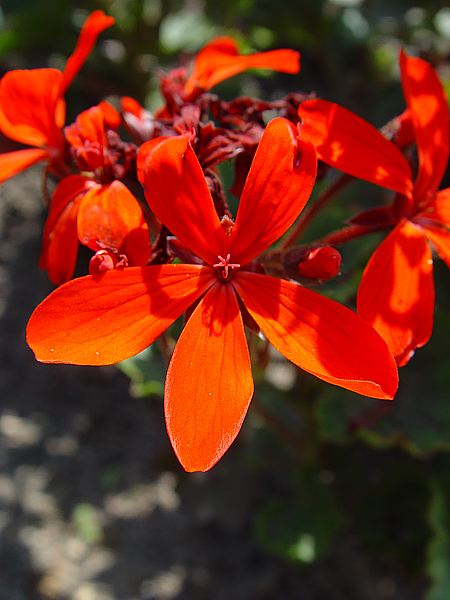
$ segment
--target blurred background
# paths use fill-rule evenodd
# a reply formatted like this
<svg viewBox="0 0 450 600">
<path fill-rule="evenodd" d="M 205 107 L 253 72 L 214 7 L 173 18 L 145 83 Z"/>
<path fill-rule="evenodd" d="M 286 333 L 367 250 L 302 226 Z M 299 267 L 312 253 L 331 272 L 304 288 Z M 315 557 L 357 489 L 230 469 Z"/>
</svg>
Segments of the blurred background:
<svg viewBox="0 0 450 600">
<path fill-rule="evenodd" d="M 186 475 L 176 461 L 165 433 L 161 395 L 166 365 L 157 347 L 119 367 L 89 368 L 38 365 L 25 343 L 24 330 L 29 314 L 52 288 L 37 265 L 44 214 L 38 169 L 17 177 L 0 188 L 0 600 L 68 599 L 73 600 L 287 600 L 449 600 L 450 591 L 450 279 L 444 265 L 436 260 L 436 318 L 433 339 L 401 372 L 401 388 L 394 404 L 365 399 L 302 374 L 273 352 L 266 373 L 255 372 L 256 396 L 240 437 L 211 473 Z M 197 0 L 2 0 L 0 11 L 0 70 L 64 65 L 87 13 L 98 7 L 117 18 L 117 26 L 105 32 L 68 94 L 69 121 L 81 110 L 113 95 L 132 95 L 152 110 L 160 105 L 158 73 L 186 62 L 202 45 L 217 34 L 233 35 L 247 51 L 289 46 L 302 52 L 302 70 L 299 76 L 246 74 L 222 84 L 218 90 L 226 99 L 241 94 L 273 99 L 292 91 L 310 91 L 339 102 L 380 126 L 404 109 L 397 62 L 401 45 L 433 62 L 449 91 L 450 8 L 438 0 L 418 3 L 398 0 L 217 0 L 209 2 Z M 380 191 L 360 184 L 349 186 L 307 233 L 311 238 L 330 230 L 358 208 L 380 200 Z M 359 277 L 376 241 L 369 238 L 346 249 L 340 281 L 320 291 L 352 305 Z"/>
</svg>

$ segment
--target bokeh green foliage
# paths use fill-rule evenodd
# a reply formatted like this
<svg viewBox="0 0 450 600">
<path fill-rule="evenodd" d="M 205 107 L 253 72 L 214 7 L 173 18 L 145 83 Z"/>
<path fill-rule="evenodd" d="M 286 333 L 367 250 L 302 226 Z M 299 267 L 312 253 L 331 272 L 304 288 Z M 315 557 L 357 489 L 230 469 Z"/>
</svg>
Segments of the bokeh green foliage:
<svg viewBox="0 0 450 600">
<path fill-rule="evenodd" d="M 450 376 L 450 287 L 448 273 L 442 264 L 436 264 L 437 300 L 435 332 L 431 341 L 401 373 L 399 397 L 392 403 L 369 400 L 319 382 L 307 374 L 291 373 L 275 354 L 268 354 L 270 370 L 255 372 L 256 398 L 243 434 L 247 448 L 241 457 L 249 469 L 265 473 L 271 484 L 255 509 L 254 534 L 266 550 L 303 567 L 325 556 L 351 535 L 377 560 L 389 560 L 411 576 L 431 578 L 427 600 L 445 600 L 450 597 Z M 49 65 L 61 66 L 74 45 L 79 28 L 87 12 L 100 7 L 117 18 L 117 27 L 107 32 L 68 94 L 72 114 L 110 95 L 130 94 L 153 108 L 159 103 L 157 70 L 177 65 L 215 35 L 228 34 L 237 38 L 245 49 L 264 50 L 273 47 L 290 47 L 301 50 L 303 67 L 299 77 L 276 75 L 257 79 L 249 73 L 225 83 L 220 89 L 226 97 L 241 93 L 275 97 L 292 90 L 312 91 L 353 108 L 379 126 L 401 111 L 404 105 L 398 78 L 397 53 L 402 44 L 424 55 L 437 66 L 448 90 L 450 80 L 449 65 L 444 61 L 450 49 L 450 11 L 444 2 L 428 0 L 418 6 L 405 0 L 292 0 L 288 2 L 253 0 L 191 2 L 176 0 L 104 0 L 77 2 L 66 0 L 3 0 L 0 35 L 0 62 L 3 69 Z M 161 398 L 166 360 L 160 347 L 156 347 L 122 364 L 121 369 L 131 378 L 131 392 L 149 402 Z M 374 187 L 355 184 L 343 192 L 307 233 L 309 240 L 337 226 L 358 208 L 379 204 L 383 196 Z M 368 238 L 354 243 L 344 251 L 343 275 L 337 280 L 320 291 L 352 306 L 361 271 L 377 240 Z M 74 523 L 90 538 L 100 536 L 91 514 L 83 506 L 74 513 Z M 258 341 L 252 351 L 262 351 Z"/>
</svg>

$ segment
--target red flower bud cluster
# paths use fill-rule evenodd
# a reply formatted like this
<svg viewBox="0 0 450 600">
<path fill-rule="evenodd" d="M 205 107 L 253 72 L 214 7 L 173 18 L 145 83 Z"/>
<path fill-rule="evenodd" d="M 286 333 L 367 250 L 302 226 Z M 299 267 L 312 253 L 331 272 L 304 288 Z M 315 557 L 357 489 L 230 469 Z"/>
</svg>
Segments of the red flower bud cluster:
<svg viewBox="0 0 450 600">
<path fill-rule="evenodd" d="M 294 74 L 300 71 L 300 54 L 292 49 L 241 55 L 234 40 L 224 37 L 213 40 L 196 55 L 191 68 L 176 68 L 160 78 L 164 105 L 152 115 L 133 98 L 121 97 L 114 106 L 103 101 L 78 115 L 74 123 L 65 126 L 65 92 L 93 48 L 97 37 L 115 22 L 99 10 L 89 16 L 63 73 L 55 69 L 10 71 L 0 82 L 0 128 L 3 134 L 27 147 L 0 156 L 0 182 L 38 162 L 44 162 L 47 183 L 54 182 L 44 231 L 40 264 L 58 288 L 32 313 L 26 339 L 40 361 L 95 365 L 113 364 L 141 352 L 185 313 L 189 317 L 172 356 L 166 379 L 165 406 L 167 429 L 178 458 L 188 471 L 209 470 L 222 456 L 239 432 L 254 390 L 247 337 L 258 331 L 287 359 L 326 382 L 378 399 L 393 399 L 398 385 L 397 367 L 406 364 L 415 350 L 427 342 L 432 330 L 434 299 L 432 249 L 450 266 L 450 190 L 438 190 L 448 162 L 449 116 L 444 90 L 433 68 L 426 61 L 400 53 L 400 66 L 406 109 L 381 131 L 342 106 L 299 92 L 271 102 L 243 96 L 227 102 L 210 91 L 217 83 L 250 69 L 267 69 Z M 359 213 L 340 229 L 308 244 L 297 245 L 309 222 L 355 177 L 390 191 L 390 202 Z M 366 265 L 357 295 L 357 313 L 307 288 L 338 277 L 347 268 L 336 246 L 380 230 L 387 234 Z M 315 186 L 318 161 L 343 173 L 304 209 Z M 87 276 L 72 280 L 80 244 L 92 250 Z M 231 160 L 235 176 L 231 190 L 225 190 L 217 166 Z M 229 192 L 240 199 L 236 215 L 229 207 Z M 417 150 L 417 163 L 409 160 L 412 144 Z"/>
</svg>

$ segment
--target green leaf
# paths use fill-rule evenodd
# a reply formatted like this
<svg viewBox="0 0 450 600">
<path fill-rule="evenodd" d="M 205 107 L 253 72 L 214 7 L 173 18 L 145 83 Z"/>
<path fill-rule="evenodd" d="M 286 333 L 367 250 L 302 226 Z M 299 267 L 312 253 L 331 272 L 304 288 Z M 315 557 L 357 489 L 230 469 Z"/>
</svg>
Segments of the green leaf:
<svg viewBox="0 0 450 600">
<path fill-rule="evenodd" d="M 292 494 L 287 494 L 286 497 L 273 499 L 266 503 L 257 514 L 255 521 L 255 534 L 261 544 L 269 551 L 283 558 L 293 561 L 307 564 L 315 561 L 326 553 L 338 530 L 342 527 L 344 520 L 334 498 L 332 487 L 320 481 L 318 472 L 308 471 L 299 477 Z"/>
<path fill-rule="evenodd" d="M 164 388 L 165 366 L 160 353 L 155 345 L 149 347 L 139 354 L 122 362 L 117 365 L 120 370 L 130 378 L 130 392 L 133 397 L 163 396 Z"/>
<path fill-rule="evenodd" d="M 82 540 L 89 544 L 94 544 L 99 542 L 103 536 L 103 532 L 98 513 L 96 509 L 91 505 L 87 503 L 79 503 L 74 509 L 72 516 L 72 520 L 77 533 Z"/>
</svg>

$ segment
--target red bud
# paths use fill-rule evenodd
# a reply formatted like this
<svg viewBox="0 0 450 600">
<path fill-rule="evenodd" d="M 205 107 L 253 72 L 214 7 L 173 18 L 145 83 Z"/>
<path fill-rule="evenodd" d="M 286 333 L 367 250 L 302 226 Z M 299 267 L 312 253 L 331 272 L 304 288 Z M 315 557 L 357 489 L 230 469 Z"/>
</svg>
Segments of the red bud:
<svg viewBox="0 0 450 600">
<path fill-rule="evenodd" d="M 311 249 L 302 260 L 300 260 L 297 267 L 299 276 L 323 281 L 333 278 L 339 273 L 341 264 L 341 256 L 338 250 L 330 246 L 326 246 Z"/>
</svg>

